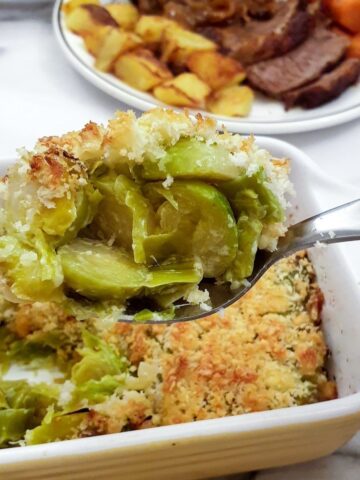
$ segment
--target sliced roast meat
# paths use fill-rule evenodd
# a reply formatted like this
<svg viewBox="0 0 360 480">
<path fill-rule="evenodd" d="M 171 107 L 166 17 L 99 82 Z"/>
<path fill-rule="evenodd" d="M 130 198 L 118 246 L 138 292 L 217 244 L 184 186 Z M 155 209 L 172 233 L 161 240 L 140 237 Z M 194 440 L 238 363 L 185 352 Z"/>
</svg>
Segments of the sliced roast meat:
<svg viewBox="0 0 360 480">
<path fill-rule="evenodd" d="M 348 41 L 346 37 L 321 27 L 316 29 L 312 35 L 304 42 L 299 46 L 285 55 L 253 65 L 247 68 L 247 77 L 251 85 L 261 91 L 273 97 L 278 97 L 288 91 L 302 86 L 315 80 L 320 77 L 322 73 L 332 68 L 340 61 L 344 54 L 348 45 Z"/>
<path fill-rule="evenodd" d="M 262 21 L 252 20 L 243 25 L 239 23 L 226 27 L 209 27 L 199 30 L 205 35 L 216 41 L 225 53 L 239 60 L 242 64 L 246 65 L 250 64 L 271 58 L 275 56 L 284 54 L 302 42 L 308 36 L 311 26 L 311 17 L 308 12 L 303 6 L 302 0 L 287 0 L 286 2 L 282 2 L 276 13 L 270 20 Z"/>
<path fill-rule="evenodd" d="M 297 105 L 307 109 L 315 108 L 339 96 L 341 93 L 358 80 L 360 73 L 360 59 L 348 59 L 344 61 L 332 71 L 323 75 L 316 81 L 301 88 L 285 93 L 282 98 L 287 109 Z"/>
<path fill-rule="evenodd" d="M 188 24 L 192 26 L 219 24 L 230 21 L 234 19 L 247 21 L 250 17 L 263 18 L 269 18 L 274 14 L 283 0 L 137 0 L 136 2 L 141 12 L 147 14 L 162 14 L 182 23 Z"/>
</svg>

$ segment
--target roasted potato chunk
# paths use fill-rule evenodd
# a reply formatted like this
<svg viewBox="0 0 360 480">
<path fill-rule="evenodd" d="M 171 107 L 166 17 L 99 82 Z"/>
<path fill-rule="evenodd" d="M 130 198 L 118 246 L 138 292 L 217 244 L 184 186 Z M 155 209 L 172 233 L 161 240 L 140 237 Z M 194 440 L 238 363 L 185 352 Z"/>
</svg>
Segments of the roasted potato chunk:
<svg viewBox="0 0 360 480">
<path fill-rule="evenodd" d="M 62 5 L 62 11 L 66 14 L 68 14 L 76 8 L 82 5 L 87 4 L 91 4 L 98 5 L 100 4 L 99 0 L 71 0 Z"/>
<path fill-rule="evenodd" d="M 104 39 L 113 27 L 106 26 L 104 27 L 100 27 L 90 33 L 87 33 L 82 36 L 85 46 L 89 53 L 96 57 L 103 43 Z"/>
<path fill-rule="evenodd" d="M 142 37 L 145 43 L 150 44 L 155 44 L 159 43 L 162 39 L 163 34 L 165 30 L 170 27 L 177 26 L 176 22 L 160 16 L 143 15 L 140 18 L 135 27 L 135 33 Z"/>
<path fill-rule="evenodd" d="M 209 111 L 215 114 L 227 116 L 245 116 L 249 115 L 252 105 L 254 97 L 253 91 L 248 86 L 236 86 L 238 85 L 224 88 L 213 93 L 209 98 L 207 103 L 207 107 Z"/>
<path fill-rule="evenodd" d="M 223 87 L 240 83 L 245 77 L 245 71 L 240 63 L 232 58 L 226 57 L 214 51 L 199 51 L 191 54 L 187 60 L 187 65 L 190 71 L 194 73 L 214 90 L 219 89 Z"/>
<path fill-rule="evenodd" d="M 330 14 L 336 22 L 353 33 L 360 33 L 360 0 L 324 0 L 325 7 L 327 8 Z"/>
<path fill-rule="evenodd" d="M 166 66 L 155 57 L 151 51 L 144 49 L 138 49 L 138 50 L 121 55 L 115 63 L 114 70 L 117 77 L 135 88 L 144 91 L 150 90 L 157 85 L 171 78 L 172 74 Z"/>
<path fill-rule="evenodd" d="M 194 74 L 189 73 L 184 73 L 158 86 L 153 90 L 154 96 L 163 102 L 172 105 L 190 107 L 203 107 L 205 103 L 205 100 L 211 91 L 209 86 L 201 80 Z"/>
<path fill-rule="evenodd" d="M 162 43 L 162 54 L 161 59 L 165 62 L 170 62 L 177 65 L 185 65 L 188 58 L 194 51 L 213 51 L 217 49 L 217 45 L 210 40 L 196 33 L 184 29 L 178 26 L 170 28 L 166 28 L 163 34 Z"/>
<path fill-rule="evenodd" d="M 359 58 L 360 60 L 360 33 L 352 37 L 351 38 L 351 42 L 347 52 L 348 57 L 352 57 Z"/>
<path fill-rule="evenodd" d="M 106 9 L 116 21 L 120 26 L 126 30 L 133 30 L 139 17 L 139 13 L 137 9 L 134 5 L 130 4 L 125 4 L 116 3 L 112 4 L 103 5 Z"/>
<path fill-rule="evenodd" d="M 142 42 L 141 38 L 134 34 L 135 33 L 125 31 L 118 28 L 111 28 L 103 39 L 102 43 L 97 53 L 95 65 L 99 70 L 107 72 L 111 70 L 116 59 L 122 54 L 139 46 Z"/>
<path fill-rule="evenodd" d="M 117 23 L 106 9 L 97 5 L 86 4 L 78 7 L 71 11 L 69 15 L 66 16 L 66 24 L 68 29 L 82 36 L 93 32 L 100 27 L 107 26 L 118 27 Z"/>
</svg>

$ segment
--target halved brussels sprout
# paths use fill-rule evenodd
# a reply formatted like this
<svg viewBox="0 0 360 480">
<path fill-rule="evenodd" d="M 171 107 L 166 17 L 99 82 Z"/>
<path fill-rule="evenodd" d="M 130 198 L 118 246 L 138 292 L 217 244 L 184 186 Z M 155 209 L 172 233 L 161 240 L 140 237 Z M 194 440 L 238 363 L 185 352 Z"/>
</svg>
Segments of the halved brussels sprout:
<svg viewBox="0 0 360 480">
<path fill-rule="evenodd" d="M 232 161 L 228 150 L 216 143 L 208 144 L 195 138 L 183 138 L 174 145 L 168 148 L 165 155 L 160 159 L 145 158 L 140 170 L 139 175 L 146 180 L 160 180 L 164 179 L 168 176 L 178 179 L 198 179 L 216 181 L 227 180 L 235 178 L 239 175 L 239 167 Z"/>
<path fill-rule="evenodd" d="M 47 208 L 43 206 L 39 215 L 39 222 L 44 232 L 52 236 L 63 236 L 67 230 L 71 227 L 77 216 L 77 209 L 74 200 L 70 197 L 61 197 L 61 198 L 54 200 L 54 208 Z"/>
<path fill-rule="evenodd" d="M 148 237 L 144 244 L 147 258 L 154 257 L 158 263 L 171 254 L 182 256 L 189 254 L 200 259 L 205 277 L 216 277 L 222 274 L 229 266 L 235 257 L 238 246 L 236 223 L 228 201 L 215 187 L 199 181 L 185 181 L 177 180 L 168 189 L 158 183 L 149 183 L 145 185 L 144 191 L 154 203 L 160 204 L 157 211 L 161 231 L 167 233 Z"/>
<path fill-rule="evenodd" d="M 9 169 L 9 173 L 6 179 L 6 192 L 4 200 L 4 217 L 2 221 L 7 234 L 15 235 L 22 239 L 30 238 L 37 229 L 50 237 L 54 244 L 59 243 L 68 230 L 74 235 L 92 219 L 100 198 L 99 194 L 90 182 L 85 165 L 63 149 L 57 147 L 47 148 L 42 147 L 41 152 L 32 154 L 25 152 L 17 163 Z"/>
<path fill-rule="evenodd" d="M 145 263 L 146 259 L 143 247 L 143 240 L 148 234 L 153 221 L 150 203 L 144 198 L 139 187 L 131 180 L 123 175 L 114 176 L 109 175 L 100 178 L 96 181 L 96 185 L 103 194 L 104 198 L 100 205 L 99 214 L 94 218 L 93 227 L 93 231 L 99 236 L 106 239 L 113 239 L 114 243 L 133 251 L 135 263 Z"/>
<path fill-rule="evenodd" d="M 267 184 L 267 179 L 264 171 L 261 169 L 251 176 L 242 175 L 233 180 L 219 184 L 218 187 L 228 199 L 232 208 L 237 216 L 244 214 L 258 219 L 268 223 L 279 222 L 283 221 L 285 214 L 276 196 L 272 191 Z"/>
<path fill-rule="evenodd" d="M 149 270 L 149 275 L 145 286 L 150 289 L 155 289 L 160 287 L 172 285 L 175 289 L 176 284 L 196 284 L 200 282 L 203 275 L 203 271 L 200 263 L 195 260 L 179 262 L 175 259 L 170 258 L 169 263 L 153 267 Z"/>
<path fill-rule="evenodd" d="M 78 192 L 76 197 L 75 204 L 76 215 L 72 223 L 62 235 L 56 245 L 63 245 L 76 238 L 77 234 L 84 228 L 91 223 L 97 211 L 100 202 L 102 198 L 102 196 L 98 190 L 94 189 L 91 185 L 87 185 L 84 189 Z"/>
<path fill-rule="evenodd" d="M 26 243 L 18 239 L 14 236 L 6 235 L 0 237 L 0 269 L 2 270 L 7 282 L 7 294 L 12 296 L 11 300 L 15 297 L 20 301 L 57 300 L 62 299 L 61 290 L 61 286 L 63 279 L 61 264 L 53 248 L 49 245 L 41 231 L 37 231 L 34 236 Z"/>
<path fill-rule="evenodd" d="M 117 248 L 113 248 L 97 241 L 93 241 L 84 239 L 76 239 L 72 243 L 65 245 L 59 249 L 59 254 L 64 274 L 65 285 L 66 285 L 76 292 L 86 297 L 94 299 L 106 299 L 110 298 L 122 301 L 131 296 L 138 294 L 146 282 L 148 273 L 145 267 L 141 265 L 137 265 L 127 253 Z"/>
<path fill-rule="evenodd" d="M 259 240 L 263 226 L 262 222 L 256 218 L 250 218 L 246 215 L 241 215 L 237 223 L 238 233 L 238 251 L 232 264 L 225 273 L 224 278 L 230 282 L 240 282 L 248 277 L 252 273 Z"/>
<path fill-rule="evenodd" d="M 68 245 L 61 247 L 59 253 L 64 273 L 65 285 L 69 287 L 76 292 L 90 299 L 113 299 L 123 301 L 130 297 L 138 294 L 146 287 L 150 289 L 174 283 L 197 283 L 201 278 L 201 274 L 195 265 L 171 263 L 149 270 L 143 265 L 136 264 L 128 253 L 118 248 L 107 246 L 100 242 L 83 239 L 77 239 Z"/>
</svg>

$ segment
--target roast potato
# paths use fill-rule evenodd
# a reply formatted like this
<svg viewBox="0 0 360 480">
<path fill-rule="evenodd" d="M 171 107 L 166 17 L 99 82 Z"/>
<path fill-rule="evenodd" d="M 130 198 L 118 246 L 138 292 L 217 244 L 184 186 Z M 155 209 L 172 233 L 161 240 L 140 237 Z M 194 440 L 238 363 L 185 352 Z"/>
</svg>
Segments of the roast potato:
<svg viewBox="0 0 360 480">
<path fill-rule="evenodd" d="M 133 30 L 139 17 L 139 13 L 136 7 L 131 4 L 127 4 L 115 3 L 113 4 L 109 4 L 103 5 L 106 9 L 116 21 L 120 26 L 126 30 Z"/>
<path fill-rule="evenodd" d="M 169 62 L 181 66 L 185 65 L 188 58 L 194 51 L 213 51 L 217 49 L 217 45 L 215 43 L 199 34 L 189 31 L 179 26 L 168 28 L 166 28 L 163 34 L 161 51 L 162 51 L 161 59 L 165 62 Z"/>
<path fill-rule="evenodd" d="M 347 54 L 350 57 L 360 58 L 360 33 L 356 35 L 352 37 L 351 36 L 350 45 L 348 49 Z"/>
<path fill-rule="evenodd" d="M 158 60 L 151 51 L 144 49 L 137 49 L 137 50 L 121 55 L 115 63 L 114 68 L 115 75 L 120 79 L 137 89 L 144 91 L 150 90 L 157 85 L 171 78 L 172 75 L 167 66 Z"/>
<path fill-rule="evenodd" d="M 353 33 L 360 33 L 360 0 L 324 0 L 325 7 L 326 7 L 333 18 L 336 22 Z"/>
<path fill-rule="evenodd" d="M 253 91 L 247 86 L 240 86 L 236 85 L 234 86 L 230 86 L 214 92 L 209 98 L 207 103 L 207 107 L 209 111 L 215 114 L 227 116 L 247 116 L 250 112 L 254 97 Z"/>
<path fill-rule="evenodd" d="M 118 28 L 111 28 L 104 37 L 96 55 L 96 60 L 95 65 L 99 70 L 107 72 L 111 70 L 116 59 L 122 54 L 139 46 L 142 42 L 141 38 L 134 33 L 122 30 Z"/>
<path fill-rule="evenodd" d="M 90 33 L 85 33 L 82 37 L 87 50 L 91 54 L 96 57 L 101 47 L 105 37 L 108 33 L 113 27 L 106 26 L 104 27 L 100 27 Z"/>
<path fill-rule="evenodd" d="M 245 77 L 245 71 L 239 62 L 231 58 L 222 55 L 214 51 L 199 51 L 191 54 L 186 63 L 190 71 L 194 73 L 214 90 L 219 89 L 226 86 L 240 83 Z"/>
<path fill-rule="evenodd" d="M 93 32 L 97 29 L 105 26 L 118 27 L 117 23 L 106 9 L 98 5 L 86 4 L 87 5 L 82 5 L 72 10 L 65 18 L 67 28 L 72 31 L 82 36 Z"/>
<path fill-rule="evenodd" d="M 71 0 L 62 5 L 62 11 L 66 14 L 68 14 L 76 8 L 82 5 L 87 4 L 91 4 L 100 5 L 100 1 L 98 0 Z"/>
<path fill-rule="evenodd" d="M 211 90 L 209 86 L 200 79 L 194 73 L 183 73 L 172 79 L 167 81 L 156 87 L 153 91 L 154 96 L 163 102 L 171 105 L 189 107 L 201 107 L 205 105 L 205 100 Z"/>
<path fill-rule="evenodd" d="M 160 16 L 143 15 L 140 18 L 135 27 L 135 33 L 142 37 L 145 43 L 150 44 L 156 44 L 160 42 L 162 38 L 164 32 L 166 28 L 177 26 L 176 22 Z"/>
</svg>

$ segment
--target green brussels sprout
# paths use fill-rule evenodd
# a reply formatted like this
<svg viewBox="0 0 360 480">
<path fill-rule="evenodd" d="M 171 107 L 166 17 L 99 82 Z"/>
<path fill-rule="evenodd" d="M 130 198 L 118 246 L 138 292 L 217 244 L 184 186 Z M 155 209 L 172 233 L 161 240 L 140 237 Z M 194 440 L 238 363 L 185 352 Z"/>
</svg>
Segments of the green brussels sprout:
<svg viewBox="0 0 360 480">
<path fill-rule="evenodd" d="M 73 409 L 80 408 L 84 405 L 99 403 L 112 394 L 123 384 L 124 375 L 128 370 L 128 363 L 125 357 L 111 345 L 90 332 L 84 330 L 82 336 L 84 346 L 78 349 L 78 354 L 83 358 L 72 367 L 71 375 L 71 379 L 75 386 L 70 403 L 67 407 Z"/>
<path fill-rule="evenodd" d="M 203 276 L 203 271 L 201 265 L 198 261 L 192 260 L 179 262 L 176 258 L 169 257 L 168 263 L 152 267 L 149 271 L 149 275 L 145 286 L 150 289 L 156 289 L 160 287 L 172 285 L 174 287 L 178 284 L 196 284 L 200 282 Z"/>
<path fill-rule="evenodd" d="M 8 291 L 10 295 L 10 299 L 15 298 L 21 301 L 56 300 L 62 298 L 61 287 L 63 280 L 63 275 L 60 261 L 55 251 L 46 240 L 45 236 L 38 230 L 30 242 L 21 241 L 14 236 L 4 235 L 0 237 L 0 269 L 5 277 Z"/>
<path fill-rule="evenodd" d="M 6 446 L 10 442 L 14 442 L 23 438 L 27 429 L 32 428 L 40 424 L 48 408 L 56 403 L 58 398 L 58 390 L 56 386 L 49 385 L 41 383 L 30 385 L 25 381 L 21 380 L 15 381 L 8 381 L 0 380 L 0 447 Z"/>
<path fill-rule="evenodd" d="M 81 295 L 91 299 L 116 299 L 122 301 L 139 293 L 146 282 L 148 274 L 146 267 L 136 264 L 128 253 L 118 248 L 111 247 L 97 241 L 81 239 L 76 239 L 72 243 L 62 246 L 59 250 L 59 255 L 64 274 L 65 285 Z"/>
<path fill-rule="evenodd" d="M 152 237 L 146 240 L 144 246 L 147 250 L 147 257 L 153 256 L 158 262 L 170 254 L 181 256 L 190 255 L 199 258 L 205 277 L 216 277 L 222 274 L 234 260 L 238 246 L 236 222 L 227 199 L 214 187 L 203 182 L 177 180 L 168 189 L 158 183 L 149 183 L 145 185 L 144 190 L 152 201 L 159 203 L 164 200 L 157 209 L 160 227 L 166 234 L 153 240 L 154 250 L 150 251 Z M 159 259 L 156 255 L 161 255 Z"/>
<path fill-rule="evenodd" d="M 69 405 L 72 408 L 81 408 L 82 406 L 93 405 L 103 402 L 112 395 L 120 388 L 124 385 L 124 376 L 104 375 L 101 379 L 97 380 L 90 379 L 83 384 L 78 384 L 72 393 L 72 399 Z"/>
<path fill-rule="evenodd" d="M 81 355 L 82 359 L 73 366 L 71 376 L 73 382 L 77 385 L 82 385 L 91 380 L 101 380 L 103 377 L 111 375 L 117 375 L 121 373 L 126 372 L 128 365 L 125 357 L 115 350 L 115 348 L 105 342 L 95 335 L 94 335 L 87 331 L 83 331 L 83 338 L 84 346 L 77 351 Z"/>
<path fill-rule="evenodd" d="M 102 198 L 101 193 L 90 185 L 87 185 L 84 189 L 78 192 L 76 197 L 75 204 L 76 215 L 73 221 L 63 233 L 57 243 L 57 245 L 63 245 L 76 238 L 77 234 L 88 225 L 91 223 L 98 209 L 99 204 Z"/>
<path fill-rule="evenodd" d="M 55 413 L 51 411 L 43 420 L 41 424 L 32 430 L 27 430 L 25 437 L 25 443 L 28 445 L 33 445 L 47 443 L 57 441 L 70 439 L 78 437 L 82 426 L 85 422 L 88 416 L 88 413 Z"/>
<path fill-rule="evenodd" d="M 32 415 L 32 411 L 28 409 L 17 409 L 7 408 L 9 409 L 0 410 L 0 448 L 5 447 L 11 442 L 15 442 L 21 440 L 30 424 L 30 420 Z"/>
<path fill-rule="evenodd" d="M 91 221 L 101 197 L 89 180 L 85 165 L 61 149 L 51 148 L 38 154 L 24 153 L 17 163 L 10 169 L 6 178 L 3 211 L 1 222 L 3 230 L 8 234 L 15 235 L 21 239 L 30 238 L 39 230 L 47 235 L 56 243 L 69 231 L 76 233 Z"/>
<path fill-rule="evenodd" d="M 66 285 L 76 292 L 90 299 L 116 299 L 122 301 L 141 292 L 145 288 L 155 288 L 165 284 L 178 283 L 191 283 L 200 281 L 201 275 L 197 266 L 192 263 L 181 264 L 171 263 L 148 270 L 145 266 L 136 264 L 128 254 L 120 249 L 105 245 L 96 241 L 78 239 L 68 245 L 59 248 L 59 254 L 62 264 Z"/>
<path fill-rule="evenodd" d="M 267 223 L 280 222 L 284 220 L 284 212 L 276 196 L 271 190 L 267 184 L 267 179 L 263 169 L 261 169 L 251 176 L 242 175 L 233 180 L 219 184 L 218 187 L 228 199 L 236 215 L 239 216 L 242 214 L 257 218 Z"/>
<path fill-rule="evenodd" d="M 239 175 L 239 169 L 231 159 L 228 150 L 221 146 L 216 144 L 208 144 L 195 138 L 181 138 L 175 145 L 168 148 L 165 155 L 159 160 L 146 158 L 141 166 L 139 175 L 146 180 L 163 180 L 169 176 L 178 179 L 195 179 L 215 181 L 229 180 L 235 178 Z"/>
<path fill-rule="evenodd" d="M 129 251 L 133 251 L 134 259 L 136 263 L 145 263 L 146 260 L 143 245 L 144 238 L 148 235 L 153 221 L 152 216 L 152 208 L 147 199 L 143 196 L 140 188 L 131 180 L 122 174 L 115 177 L 110 175 L 99 178 L 95 183 L 104 196 L 100 206 L 98 214 L 95 216 L 92 229 L 101 238 L 112 239 L 116 245 L 123 246 Z"/>
<path fill-rule="evenodd" d="M 240 282 L 250 276 L 253 270 L 254 263 L 259 241 L 263 226 L 262 222 L 256 218 L 250 218 L 246 215 L 241 215 L 237 223 L 238 231 L 238 250 L 235 259 L 232 264 L 225 273 L 224 277 L 226 281 L 233 282 Z"/>
</svg>

